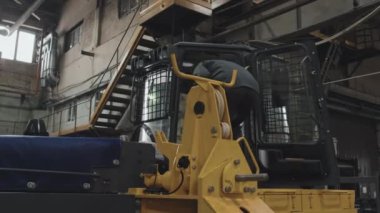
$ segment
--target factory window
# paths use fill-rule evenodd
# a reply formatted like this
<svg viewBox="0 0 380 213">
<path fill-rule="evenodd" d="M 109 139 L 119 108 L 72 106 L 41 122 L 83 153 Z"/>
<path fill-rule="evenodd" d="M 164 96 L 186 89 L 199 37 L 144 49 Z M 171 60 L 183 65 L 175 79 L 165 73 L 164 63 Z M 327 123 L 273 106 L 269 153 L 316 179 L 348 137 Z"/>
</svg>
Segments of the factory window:
<svg viewBox="0 0 380 213">
<path fill-rule="evenodd" d="M 137 0 L 119 0 L 119 17 L 121 17 L 130 13 L 135 9 L 138 7 L 139 1 Z"/>
<path fill-rule="evenodd" d="M 34 54 L 35 51 L 36 33 L 22 29 L 14 32 L 9 36 L 5 36 L 0 33 L 0 46 L 1 58 L 20 61 L 29 63 L 33 62 Z M 4 29 L 6 28 L 0 25 L 0 29 Z"/>
<path fill-rule="evenodd" d="M 78 24 L 74 27 L 68 32 L 66 33 L 65 40 L 65 51 L 67 51 L 74 47 L 74 46 L 80 42 L 81 33 L 82 23 L 81 21 L 79 24 Z"/>
<path fill-rule="evenodd" d="M 77 111 L 77 104 L 75 100 L 74 102 L 70 103 L 68 110 L 67 122 L 68 121 L 74 121 L 76 117 Z"/>
<path fill-rule="evenodd" d="M 16 54 L 16 60 L 26 62 L 32 62 L 33 60 L 33 55 L 35 47 L 35 43 L 36 35 L 32 33 L 29 32 L 19 31 L 18 36 L 18 42 Z"/>
</svg>

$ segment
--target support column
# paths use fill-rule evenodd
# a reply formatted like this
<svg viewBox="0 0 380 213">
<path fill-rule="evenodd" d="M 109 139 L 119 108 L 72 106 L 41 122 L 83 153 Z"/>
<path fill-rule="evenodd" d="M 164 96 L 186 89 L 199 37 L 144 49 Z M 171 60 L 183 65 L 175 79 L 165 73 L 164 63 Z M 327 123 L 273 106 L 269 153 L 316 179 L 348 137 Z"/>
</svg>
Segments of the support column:
<svg viewBox="0 0 380 213">
<path fill-rule="evenodd" d="M 377 149 L 378 156 L 377 154 L 378 158 L 378 167 L 380 164 L 380 122 L 377 122 L 376 127 L 377 144 L 377 148 L 378 150 Z"/>
</svg>

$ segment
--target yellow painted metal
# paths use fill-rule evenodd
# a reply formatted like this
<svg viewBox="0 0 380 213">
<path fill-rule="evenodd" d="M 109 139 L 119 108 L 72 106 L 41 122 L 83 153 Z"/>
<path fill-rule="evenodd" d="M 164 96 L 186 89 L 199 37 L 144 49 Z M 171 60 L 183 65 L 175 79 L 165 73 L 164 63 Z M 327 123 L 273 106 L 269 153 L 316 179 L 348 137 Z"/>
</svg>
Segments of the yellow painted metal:
<svg viewBox="0 0 380 213">
<path fill-rule="evenodd" d="M 356 213 L 357 211 L 354 206 L 355 196 L 354 191 L 342 190 L 323 190 L 289 189 L 258 189 L 258 196 L 272 209 L 277 213 L 301 212 L 308 213 L 318 213 L 322 212 L 339 213 Z"/>
<path fill-rule="evenodd" d="M 224 87 L 232 87 L 236 81 L 237 73 L 235 69 L 230 83 L 221 82 L 182 73 L 178 67 L 175 55 L 171 56 L 174 75 L 194 81 L 198 84 L 192 88 L 188 94 L 181 145 L 170 143 L 162 132 L 156 133 L 156 142 L 157 148 L 169 161 L 169 170 L 164 174 L 145 174 L 145 184 L 149 187 L 161 187 L 172 193 L 168 195 L 161 195 L 158 199 L 154 199 L 157 195 L 144 194 L 141 189 L 134 189 L 129 192 L 142 199 L 142 204 L 149 201 L 150 205 L 144 205 L 141 211 L 152 212 L 164 212 L 168 210 L 158 205 L 153 205 L 152 201 L 160 202 L 167 199 L 174 199 L 178 202 L 183 202 L 196 198 L 195 206 L 198 212 L 240 212 L 241 208 L 251 212 L 262 210 L 259 212 L 273 212 L 257 195 L 257 181 L 251 181 L 236 182 L 235 175 L 250 175 L 251 171 L 238 142 L 232 139 L 232 132 L 223 137 L 222 123 L 230 126 L 230 121 Z M 178 168 L 178 160 L 185 156 L 190 160 L 189 168 Z M 202 103 L 204 112 L 196 112 L 193 107 Z M 217 99 L 216 93 L 221 95 L 222 99 Z M 174 208 L 172 212 L 179 212 Z"/>
<path fill-rule="evenodd" d="M 174 6 L 178 6 L 195 12 L 207 16 L 211 16 L 213 10 L 233 0 L 153 0 L 148 7 L 143 9 L 140 13 L 140 18 L 139 20 L 141 24 L 153 19 L 170 8 Z"/>
<path fill-rule="evenodd" d="M 353 192 L 348 191 L 279 189 L 258 189 L 257 181 L 250 180 L 236 181 L 236 175 L 251 175 L 252 172 L 240 146 L 240 141 L 248 147 L 247 142 L 244 138 L 233 140 L 232 132 L 228 134 L 222 134 L 223 129 L 221 124 L 230 125 L 230 121 L 225 93 L 223 86 L 232 87 L 236 80 L 236 69 L 230 83 L 225 83 L 183 73 L 179 70 L 175 55 L 171 55 L 173 71 L 178 77 L 195 81 L 197 85 L 192 87 L 187 97 L 182 139 L 182 144 L 170 143 L 163 132 L 158 132 L 156 136 L 157 150 L 169 159 L 169 170 L 163 174 L 143 174 L 146 187 L 161 187 L 171 193 L 159 195 L 144 193 L 144 189 L 130 189 L 128 193 L 134 195 L 141 200 L 142 205 L 141 212 L 186 212 L 185 208 L 202 213 L 223 212 L 248 212 L 252 213 L 293 212 L 303 212 L 308 213 L 321 212 L 350 213 L 357 212 L 353 206 L 354 200 Z M 178 160 L 184 157 L 190 160 L 190 165 L 185 168 L 178 168 Z M 255 173 L 259 174 L 260 170 L 253 154 L 249 148 L 249 152 L 255 166 Z M 195 110 L 195 105 L 203 105 L 203 110 Z M 217 92 L 223 97 L 218 102 Z"/>
<path fill-rule="evenodd" d="M 142 24 L 152 19 L 153 19 L 163 12 L 176 5 L 193 11 L 207 16 L 211 16 L 212 13 L 211 4 L 200 0 L 196 0 L 192 1 L 188 0 L 154 0 L 148 7 L 144 9 L 140 12 L 140 18 L 139 20 Z"/>
</svg>

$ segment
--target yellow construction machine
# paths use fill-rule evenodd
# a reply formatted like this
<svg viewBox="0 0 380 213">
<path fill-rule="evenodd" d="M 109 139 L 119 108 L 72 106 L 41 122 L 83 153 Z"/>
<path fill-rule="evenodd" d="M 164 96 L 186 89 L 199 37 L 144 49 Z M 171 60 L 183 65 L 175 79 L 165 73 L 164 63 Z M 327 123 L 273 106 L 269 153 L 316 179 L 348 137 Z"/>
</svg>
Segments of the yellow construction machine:
<svg viewBox="0 0 380 213">
<path fill-rule="evenodd" d="M 322 158 L 334 152 L 325 152 L 331 146 L 327 136 L 320 132 L 325 131 L 322 122 L 323 101 L 320 93 L 312 97 L 320 84 L 312 79 L 319 76 L 312 62 L 313 53 L 304 45 L 298 44 L 276 47 L 264 51 L 242 45 L 224 45 L 212 44 L 180 43 L 170 47 L 161 49 L 149 55 L 134 59 L 133 68 L 137 77 L 135 90 L 136 94 L 142 94 L 135 109 L 143 108 L 133 116 L 145 124 L 145 129 L 138 134 L 141 142 L 150 137 L 155 143 L 157 152 L 165 159 L 156 163 L 153 171 L 140 173 L 144 180 L 145 188 L 130 188 L 128 193 L 140 201 L 141 212 L 241 212 L 245 213 L 296 212 L 315 213 L 320 212 L 343 213 L 356 213 L 354 191 L 330 189 L 334 187 L 335 172 L 334 161 L 327 163 Z M 258 73 L 253 75 L 261 82 L 273 85 L 261 85 L 262 109 L 255 110 L 263 116 L 252 116 L 246 120 L 253 126 L 241 128 L 252 130 L 250 135 L 246 133 L 244 137 L 234 139 L 225 92 L 225 88 L 233 87 L 238 73 L 235 69 L 230 82 L 222 82 L 192 75 L 192 70 L 197 62 L 213 58 L 231 60 L 246 66 L 243 61 L 250 61 Z M 268 80 L 269 76 L 263 76 L 265 71 L 272 75 L 277 75 L 277 79 Z M 275 98 L 282 100 L 284 107 L 275 106 Z M 274 130 L 271 122 L 281 123 L 282 130 L 278 125 Z M 185 105 L 183 119 L 179 109 L 181 105 Z M 314 127 L 310 128 L 306 120 L 311 121 Z M 302 156 L 310 151 L 315 153 L 308 156 Z M 283 92 L 279 98 L 274 92 Z M 299 148 L 304 153 L 295 153 Z M 313 140 L 308 144 L 303 144 L 307 140 Z M 286 59 L 284 52 L 291 56 Z M 281 75 L 287 77 L 278 80 Z M 264 63 L 271 66 L 262 67 Z M 275 112 L 281 112 L 280 117 Z M 304 126 L 297 126 L 297 122 Z M 285 91 L 276 91 L 281 88 Z"/>
</svg>

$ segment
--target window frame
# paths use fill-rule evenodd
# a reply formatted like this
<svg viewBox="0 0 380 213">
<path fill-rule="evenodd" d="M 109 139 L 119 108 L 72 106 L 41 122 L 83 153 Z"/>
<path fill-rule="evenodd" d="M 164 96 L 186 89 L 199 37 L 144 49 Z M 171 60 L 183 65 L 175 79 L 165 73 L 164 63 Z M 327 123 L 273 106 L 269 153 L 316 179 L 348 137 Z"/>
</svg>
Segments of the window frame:
<svg viewBox="0 0 380 213">
<path fill-rule="evenodd" d="M 131 1 L 135 1 L 136 0 L 118 0 L 118 15 L 119 19 L 130 14 L 131 14 L 132 11 L 136 10 L 139 6 L 140 5 L 146 4 L 149 1 L 147 0 L 136 1 L 136 4 L 135 6 L 131 7 Z M 122 1 L 128 1 L 128 5 L 126 10 L 124 11 L 122 11 Z"/>
<path fill-rule="evenodd" d="M 77 45 L 81 43 L 82 33 L 83 20 L 82 20 L 76 24 L 69 30 L 65 33 L 64 38 L 64 52 L 67 52 L 73 48 Z M 71 44 L 73 36 L 72 36 L 74 32 L 76 32 L 79 28 L 79 33 L 77 42 L 72 45 L 72 46 L 68 44 Z M 69 37 L 70 35 L 70 43 L 68 43 Z"/>
<path fill-rule="evenodd" d="M 77 101 L 75 100 L 76 101 L 72 101 L 69 105 L 67 115 L 67 122 L 71 122 L 76 120 L 77 114 Z"/>
<path fill-rule="evenodd" d="M 12 59 L 4 58 L 3 57 L 3 53 L 0 54 L 2 60 L 3 59 L 10 60 L 19 62 L 24 63 L 35 63 L 36 57 L 37 43 L 39 31 L 23 27 L 19 27 L 14 33 L 16 33 L 16 38 L 14 46 L 14 53 L 12 57 Z M 32 60 L 29 62 L 18 60 L 17 59 L 19 43 L 20 36 L 20 32 L 30 33 L 34 35 L 35 37 L 33 46 L 32 56 Z M 1 23 L 0 22 L 0 26 L 5 27 L 7 27 L 7 24 Z"/>
<path fill-rule="evenodd" d="M 17 44 L 16 46 L 14 60 L 17 61 L 25 63 L 35 63 L 36 61 L 37 51 L 38 33 L 37 31 L 29 29 L 21 28 L 16 32 L 18 33 L 17 38 Z M 30 62 L 28 62 L 17 60 L 18 47 L 19 41 L 20 32 L 22 32 L 34 34 L 35 37 L 33 46 L 34 46 L 32 54 L 32 61 Z"/>
</svg>

